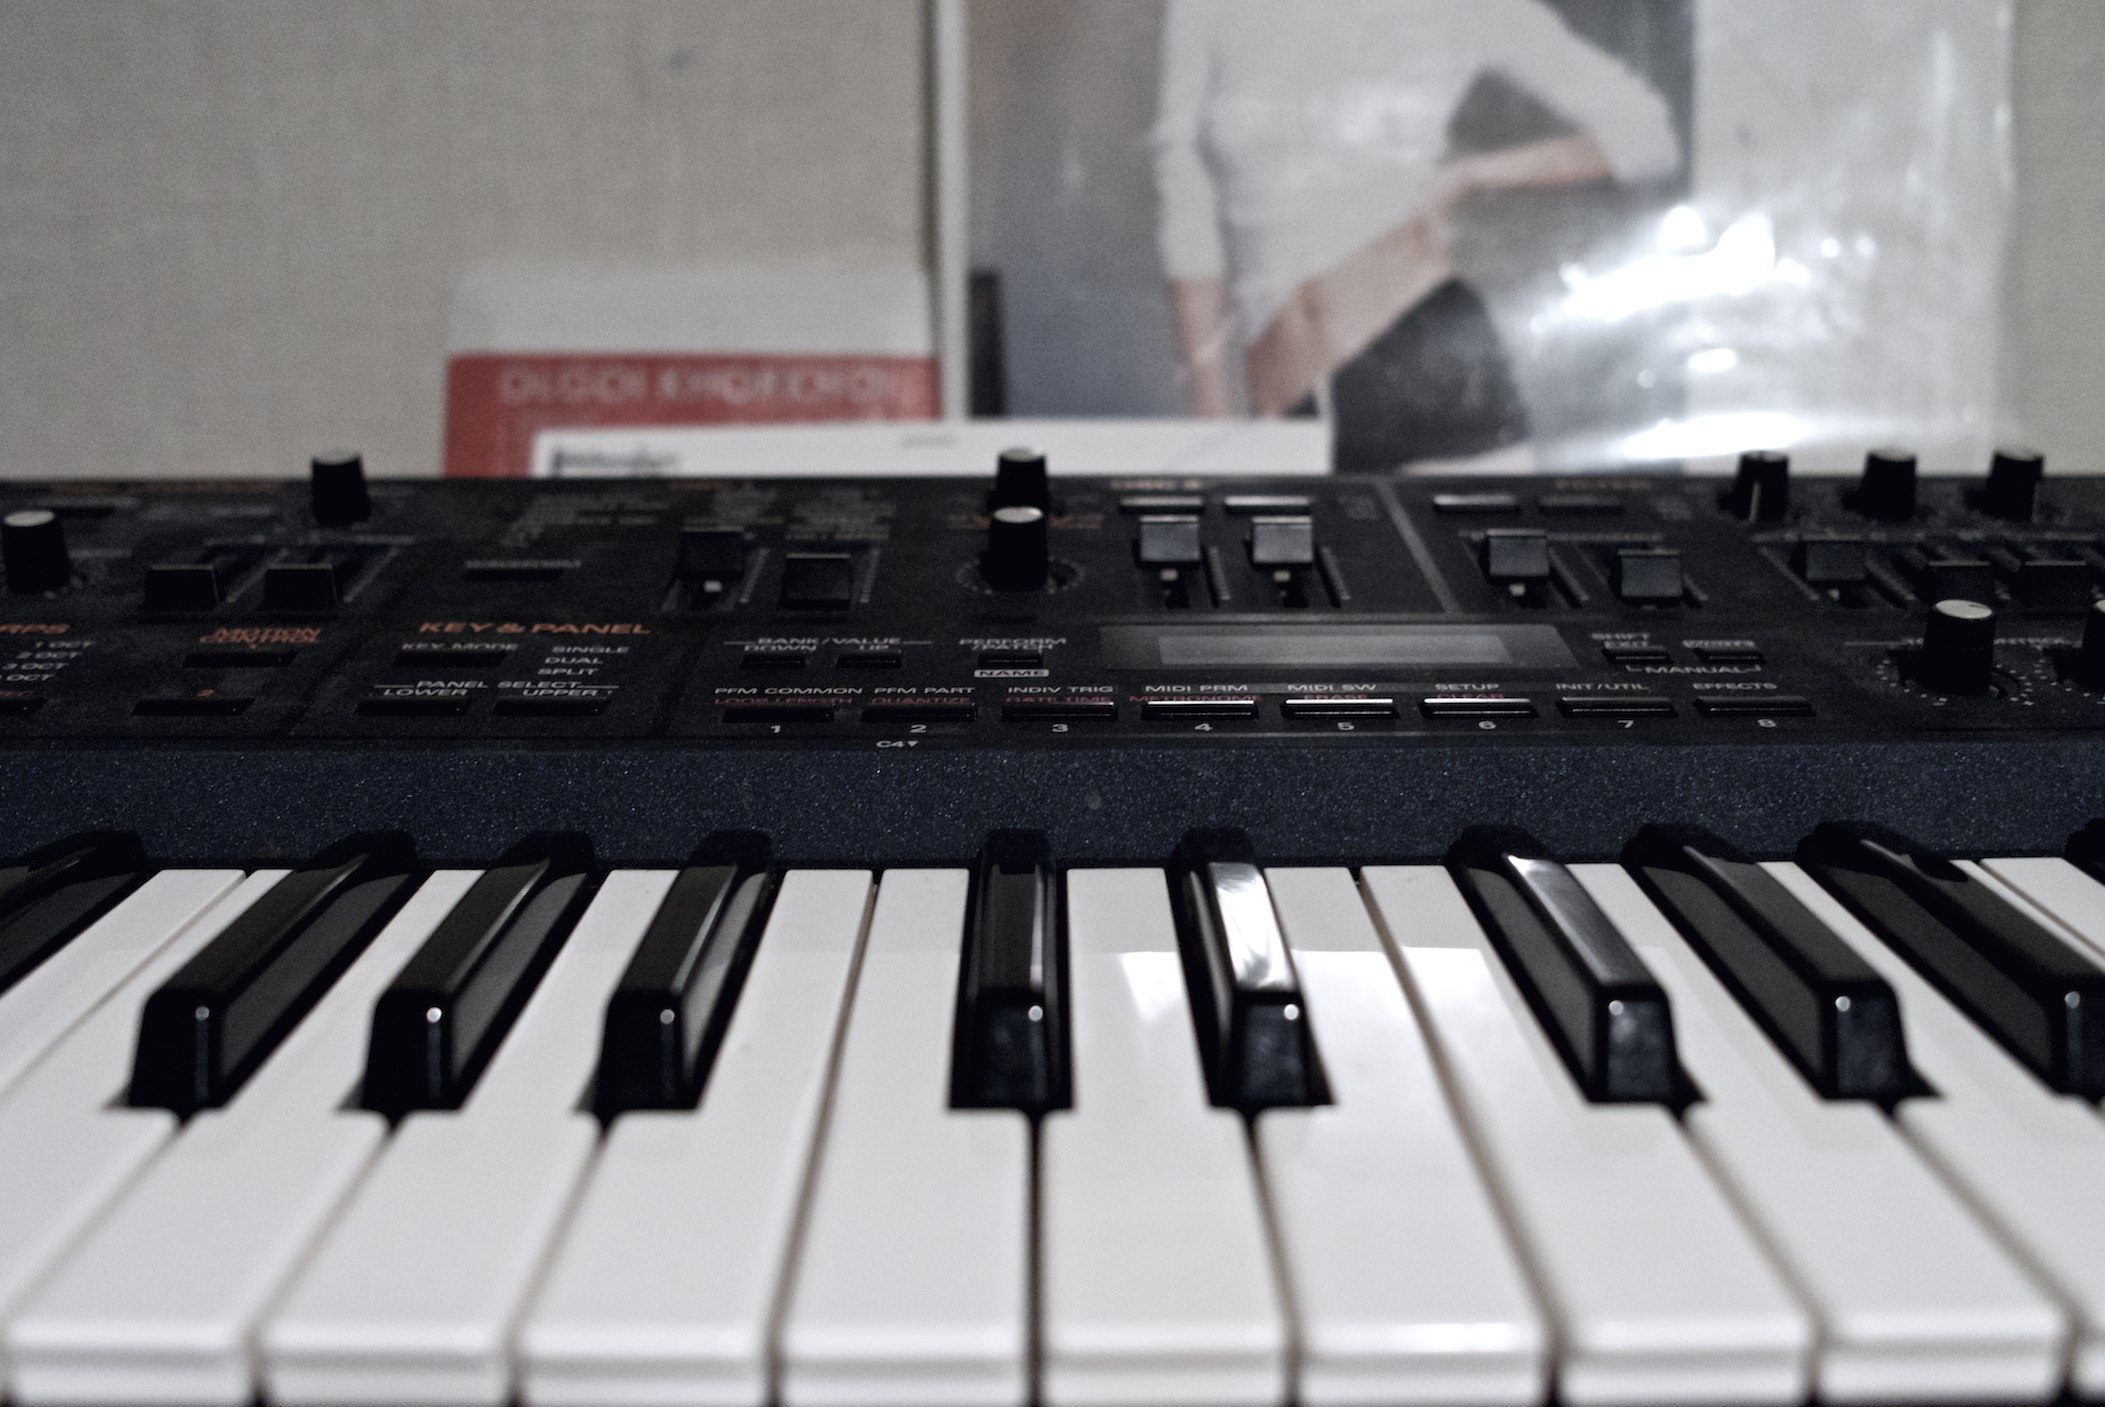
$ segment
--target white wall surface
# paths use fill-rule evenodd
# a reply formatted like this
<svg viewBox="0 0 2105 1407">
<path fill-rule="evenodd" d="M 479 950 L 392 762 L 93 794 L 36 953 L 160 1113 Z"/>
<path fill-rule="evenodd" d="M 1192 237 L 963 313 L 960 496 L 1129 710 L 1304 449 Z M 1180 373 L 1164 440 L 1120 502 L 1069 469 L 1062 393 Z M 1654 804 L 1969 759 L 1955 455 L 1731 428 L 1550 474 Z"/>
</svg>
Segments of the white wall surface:
<svg viewBox="0 0 2105 1407">
<path fill-rule="evenodd" d="M 430 473 L 437 467 L 449 301 L 457 278 L 481 264 L 577 263 L 626 267 L 832 257 L 918 269 L 923 252 L 924 10 L 917 0 L 0 0 L 0 472 L 15 476 L 298 473 L 316 446 L 360 445 L 378 473 Z"/>
</svg>

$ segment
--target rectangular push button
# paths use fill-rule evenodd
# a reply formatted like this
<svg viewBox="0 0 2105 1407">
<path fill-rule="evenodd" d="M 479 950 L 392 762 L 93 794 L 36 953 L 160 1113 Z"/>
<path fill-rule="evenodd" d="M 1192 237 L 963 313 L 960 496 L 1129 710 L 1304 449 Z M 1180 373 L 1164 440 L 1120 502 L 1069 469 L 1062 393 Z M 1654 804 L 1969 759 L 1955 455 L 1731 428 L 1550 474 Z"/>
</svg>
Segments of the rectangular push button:
<svg viewBox="0 0 2105 1407">
<path fill-rule="evenodd" d="M 144 579 L 144 608 L 150 612 L 187 612 L 212 610 L 221 603 L 223 582 L 218 569 L 209 562 L 159 564 L 148 567 Z"/>
<path fill-rule="evenodd" d="M 1607 645 L 1602 648 L 1603 657 L 1609 662 L 1626 668 L 1643 665 L 1662 665 L 1670 663 L 1671 656 L 1665 648 L 1652 645 Z"/>
<path fill-rule="evenodd" d="M 1182 514 L 1197 515 L 1203 511 L 1204 499 L 1201 495 L 1161 493 L 1157 494 L 1132 494 L 1123 496 L 1118 500 L 1121 512 L 1132 515 Z"/>
<path fill-rule="evenodd" d="M 0 690 L 0 716 L 24 717 L 36 712 L 44 704 L 44 696 L 35 692 L 22 690 Z"/>
<path fill-rule="evenodd" d="M 276 564 L 265 569 L 263 583 L 263 608 L 267 611 L 312 614 L 332 612 L 339 602 L 341 585 L 336 565 L 326 562 Z"/>
<path fill-rule="evenodd" d="M 1003 649 L 982 650 L 977 657 L 977 667 L 983 669 L 1035 669 L 1044 667 L 1044 657 L 1041 652 L 1033 650 Z"/>
<path fill-rule="evenodd" d="M 1533 701 L 1523 698 L 1493 696 L 1489 697 L 1434 697 L 1421 700 L 1420 712 L 1429 719 L 1467 719 L 1532 718 L 1539 715 Z"/>
<path fill-rule="evenodd" d="M 1699 712 L 1706 716 L 1717 717 L 1807 716 L 1815 712 L 1811 701 L 1801 696 L 1769 693 L 1698 693 L 1694 698 Z"/>
<path fill-rule="evenodd" d="M 1721 641 L 1717 642 L 1688 642 L 1700 662 L 1715 665 L 1763 666 L 1766 659 L 1762 651 L 1750 641 Z"/>
<path fill-rule="evenodd" d="M 184 659 L 184 667 L 188 669 L 226 670 L 233 669 L 279 668 L 290 666 L 298 653 L 292 650 L 262 650 L 224 649 L 191 651 Z"/>
<path fill-rule="evenodd" d="M 1289 698 L 1282 703 L 1281 710 L 1285 717 L 1292 719 L 1392 719 L 1399 715 L 1395 700 L 1385 697 L 1340 697 Z"/>
<path fill-rule="evenodd" d="M 1287 494 L 1270 495 L 1262 494 L 1235 494 L 1225 496 L 1222 501 L 1223 508 L 1229 514 L 1249 516 L 1254 515 L 1307 514 L 1311 507 L 1311 500 L 1307 495 Z"/>
<path fill-rule="evenodd" d="M 969 723 L 975 718 L 975 707 L 971 702 L 942 700 L 903 700 L 868 704 L 861 712 L 861 721 L 867 723 L 928 722 Z"/>
<path fill-rule="evenodd" d="M 465 714 L 472 697 L 468 690 L 425 690 L 413 692 L 375 692 L 360 700 L 354 710 L 360 717 L 451 717 Z"/>
<path fill-rule="evenodd" d="M 1145 701 L 1143 705 L 1143 717 L 1150 721 L 1182 721 L 1196 719 L 1229 718 L 1250 719 L 1258 716 L 1258 702 L 1253 698 L 1180 698 Z"/>
<path fill-rule="evenodd" d="M 840 651 L 835 658 L 835 667 L 843 669 L 861 669 L 884 670 L 900 668 L 903 664 L 902 651 L 891 649 L 857 649 Z"/>
<path fill-rule="evenodd" d="M 1515 514 L 1520 511 L 1519 501 L 1514 494 L 1499 492 L 1486 493 L 1439 493 L 1432 496 L 1434 511 L 1444 515 L 1470 516 Z"/>
<path fill-rule="evenodd" d="M 243 713 L 255 702 L 251 697 L 212 694 L 207 696 L 151 696 L 137 700 L 132 711 L 135 717 L 232 717 Z"/>
<path fill-rule="evenodd" d="M 559 581 L 566 572 L 579 564 L 572 560 L 515 559 L 468 561 L 463 567 L 463 578 L 470 582 L 495 583 L 551 583 Z"/>
<path fill-rule="evenodd" d="M 1663 697 L 1652 695 L 1565 695 L 1558 699 L 1559 709 L 1565 716 L 1620 719 L 1627 718 L 1672 716 L 1677 712 L 1671 701 Z"/>
<path fill-rule="evenodd" d="M 536 694 L 521 692 L 500 697 L 493 707 L 493 713 L 500 717 L 590 717 L 604 714 L 609 701 L 604 695 L 578 693 Z"/>
<path fill-rule="evenodd" d="M 724 706 L 721 720 L 728 724 L 831 723 L 836 711 L 832 705 L 802 701 L 749 701 Z"/>
<path fill-rule="evenodd" d="M 785 559 L 780 604 L 784 609 L 807 610 L 846 610 L 853 602 L 853 557 L 846 553 L 789 553 Z"/>
<path fill-rule="evenodd" d="M 1004 721 L 1110 721 L 1118 717 L 1118 705 L 1113 700 L 1029 699 L 1009 701 L 1003 705 L 1001 716 Z"/>
<path fill-rule="evenodd" d="M 1573 492 L 1542 495 L 1538 500 L 1538 508 L 1545 516 L 1616 516 L 1624 512 L 1625 500 L 1617 494 Z"/>
<path fill-rule="evenodd" d="M 809 656 L 806 651 L 794 649 L 746 649 L 741 658 L 741 668 L 750 671 L 765 671 L 802 669 L 806 666 Z"/>
</svg>

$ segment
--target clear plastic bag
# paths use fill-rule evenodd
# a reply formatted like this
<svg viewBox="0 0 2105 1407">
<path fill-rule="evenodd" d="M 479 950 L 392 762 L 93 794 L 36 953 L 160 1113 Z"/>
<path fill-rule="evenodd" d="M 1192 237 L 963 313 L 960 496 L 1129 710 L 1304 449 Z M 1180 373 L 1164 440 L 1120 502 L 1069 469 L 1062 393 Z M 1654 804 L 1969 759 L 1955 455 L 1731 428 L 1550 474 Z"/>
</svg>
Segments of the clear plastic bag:
<svg viewBox="0 0 2105 1407">
<path fill-rule="evenodd" d="M 2007 148 L 2010 0 L 1921 0 L 1903 7 L 1776 0 L 1343 0 L 1290 6 L 1256 0 L 972 0 L 968 12 L 972 257 L 983 307 L 998 289 L 1000 319 L 981 319 L 975 357 L 1002 365 L 999 408 L 1013 415 L 1181 415 L 1221 408 L 1327 415 L 1353 468 L 1453 462 L 1569 471 L 1678 465 L 1758 448 L 1788 448 L 1805 463 L 1846 465 L 1873 443 L 1906 443 L 1933 466 L 1983 463 L 1994 428 L 1998 299 L 2010 184 Z M 1414 252 L 1371 258 L 1432 209 L 1453 282 L 1475 298 L 1412 286 Z M 1221 284 L 1214 368 L 1179 310 L 1209 275 Z M 1526 160 L 1589 139 L 1610 170 Z M 1455 172 L 1486 171 L 1449 205 L 1440 181 Z M 1655 161 L 1660 124 L 1672 133 L 1673 161 Z"/>
</svg>

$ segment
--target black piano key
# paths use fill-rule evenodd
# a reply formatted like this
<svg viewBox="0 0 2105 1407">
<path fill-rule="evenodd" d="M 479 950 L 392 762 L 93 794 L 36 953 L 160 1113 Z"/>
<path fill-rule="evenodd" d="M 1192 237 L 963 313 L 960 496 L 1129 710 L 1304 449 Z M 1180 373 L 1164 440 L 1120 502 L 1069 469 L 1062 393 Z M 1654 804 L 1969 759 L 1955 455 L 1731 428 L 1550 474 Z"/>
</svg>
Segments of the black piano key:
<svg viewBox="0 0 2105 1407">
<path fill-rule="evenodd" d="M 1684 1092 L 1667 996 L 1630 945 L 1570 872 L 1524 831 L 1479 826 L 1464 833 L 1446 857 L 1460 887 L 1587 1098 L 1593 1101 L 1679 1103 Z"/>
<path fill-rule="evenodd" d="M 1863 959 L 1759 865 L 1715 835 L 1694 827 L 1646 826 L 1627 846 L 1621 858 L 1648 894 L 1814 1088 L 1829 1099 L 1866 1099 L 1890 1104 L 1919 1087 L 1907 1059 L 1899 1005 L 1892 990 Z"/>
<path fill-rule="evenodd" d="M 80 834 L 54 843 L 0 868 L 0 993 L 5 991 L 95 921 L 145 878 L 147 865 L 137 836 L 124 833 L 99 832 Z"/>
<path fill-rule="evenodd" d="M 528 837 L 477 879 L 375 1003 L 363 1089 L 363 1105 L 395 1119 L 414 1110 L 458 1109 L 546 970 L 589 897 L 594 863 L 590 839 L 577 834 L 545 834 Z"/>
<path fill-rule="evenodd" d="M 696 1107 L 763 931 L 777 886 L 766 837 L 753 832 L 724 832 L 708 837 L 674 882 L 606 1006 L 594 1106 L 605 1120 L 627 1110 Z"/>
<path fill-rule="evenodd" d="M 2090 1098 L 2105 1097 L 2105 970 L 1945 858 L 1881 827 L 1829 822 L 1818 827 L 1799 847 L 1797 859 L 1880 937 L 2053 1089 Z"/>
<path fill-rule="evenodd" d="M 1180 930 L 1197 1031 L 1215 1104 L 1250 1111 L 1269 1107 L 1314 1105 L 1328 1102 L 1314 1040 L 1292 957 L 1279 926 L 1267 885 L 1246 836 L 1240 831 L 1191 831 L 1177 851 L 1174 879 Z"/>
<path fill-rule="evenodd" d="M 1063 974 L 1054 906 L 1055 884 L 1046 837 L 1039 832 L 1007 830 L 990 834 L 977 861 L 965 933 L 952 1059 L 952 1106 L 962 1108 L 1012 1108 L 1035 1114 L 1069 1105 Z"/>
<path fill-rule="evenodd" d="M 2093 820 L 2069 838 L 2063 856 L 2094 879 L 2105 882 L 2105 820 Z"/>
<path fill-rule="evenodd" d="M 411 839 L 398 832 L 355 836 L 328 848 L 271 888 L 150 996 L 143 1009 L 129 1094 L 133 1106 L 167 1108 L 182 1116 L 225 1103 L 365 947 L 412 892 L 420 872 Z"/>
</svg>

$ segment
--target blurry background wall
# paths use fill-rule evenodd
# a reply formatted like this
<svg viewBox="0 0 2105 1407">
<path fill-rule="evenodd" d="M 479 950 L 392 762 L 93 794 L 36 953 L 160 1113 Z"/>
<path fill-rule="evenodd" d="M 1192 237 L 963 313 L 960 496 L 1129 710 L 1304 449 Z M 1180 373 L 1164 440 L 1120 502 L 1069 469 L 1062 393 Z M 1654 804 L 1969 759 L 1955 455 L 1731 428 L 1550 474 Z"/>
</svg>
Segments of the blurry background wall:
<svg viewBox="0 0 2105 1407">
<path fill-rule="evenodd" d="M 2096 0 L 2019 0 L 2014 45 L 2013 113 L 2016 186 L 2009 268 L 2004 293 L 2002 377 L 2005 415 L 2014 429 L 2041 445 L 2063 467 L 2105 468 L 2105 163 L 2098 154 L 2105 149 L 2105 5 Z"/>
<path fill-rule="evenodd" d="M 923 258 L 924 11 L 916 0 L 81 0 L 0 0 L 0 471 L 10 474 L 289 473 L 315 445 L 360 445 L 378 473 L 433 472 L 439 453 L 449 302 L 457 279 L 481 263 L 631 265 L 822 257 L 916 266 Z"/>
<path fill-rule="evenodd" d="M 0 474 L 287 473 L 317 444 L 357 443 L 381 472 L 430 472 L 437 463 L 448 303 L 459 276 L 485 263 L 671 264 L 805 256 L 916 265 L 926 245 L 926 16 L 917 0 L 69 0 L 0 0 Z M 2014 192 L 2001 359 L 2005 432 L 2033 438 L 2063 465 L 2105 466 L 2105 196 L 2105 5 L 2096 0 L 2019 0 L 2014 40 Z"/>
</svg>

